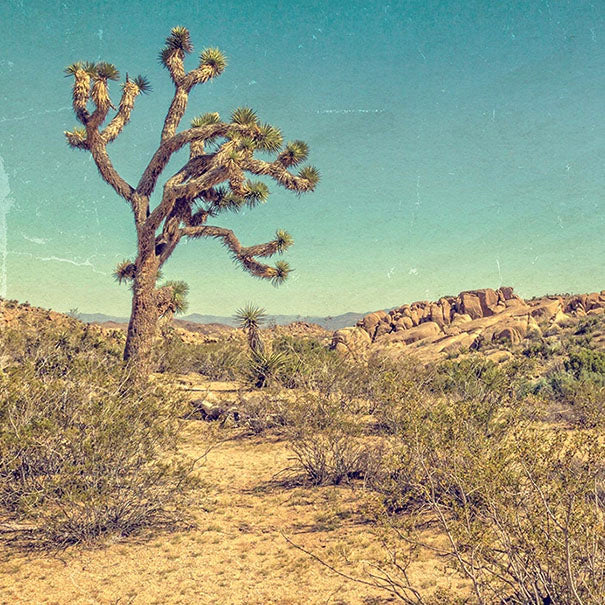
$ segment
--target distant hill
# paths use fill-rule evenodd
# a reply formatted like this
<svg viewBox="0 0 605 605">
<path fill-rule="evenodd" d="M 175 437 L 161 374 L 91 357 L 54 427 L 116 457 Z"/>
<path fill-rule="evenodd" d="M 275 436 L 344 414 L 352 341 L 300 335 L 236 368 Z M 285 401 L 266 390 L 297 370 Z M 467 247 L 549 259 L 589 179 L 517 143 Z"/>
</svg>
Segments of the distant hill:
<svg viewBox="0 0 605 605">
<path fill-rule="evenodd" d="M 127 317 L 122 317 L 106 315 L 101 313 L 94 313 L 90 314 L 84 313 L 78 313 L 77 318 L 81 321 L 87 323 L 104 323 L 108 322 L 120 324 L 125 323 L 127 324 L 129 320 Z"/>
<path fill-rule="evenodd" d="M 350 312 L 341 315 L 324 317 L 316 316 L 288 315 L 268 315 L 266 325 L 286 325 L 296 322 L 303 322 L 316 324 L 327 330 L 335 330 L 354 325 L 367 314 Z M 231 316 L 224 316 L 206 315 L 195 313 L 184 316 L 179 316 L 178 319 L 183 322 L 199 324 L 219 324 L 234 327 L 238 324 Z M 89 314 L 85 313 L 81 313 L 77 316 L 80 320 L 89 323 L 103 323 L 110 322 L 120 324 L 128 323 L 128 317 L 119 317 L 96 313 Z"/>
</svg>

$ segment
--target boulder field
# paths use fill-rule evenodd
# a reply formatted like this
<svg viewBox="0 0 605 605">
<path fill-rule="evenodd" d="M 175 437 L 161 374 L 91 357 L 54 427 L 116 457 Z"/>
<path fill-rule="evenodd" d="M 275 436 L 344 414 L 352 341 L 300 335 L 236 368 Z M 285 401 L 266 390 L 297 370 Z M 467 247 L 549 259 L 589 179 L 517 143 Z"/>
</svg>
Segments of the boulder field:
<svg viewBox="0 0 605 605">
<path fill-rule="evenodd" d="M 331 348 L 345 355 L 362 357 L 374 352 L 403 353 L 413 353 L 420 358 L 428 361 L 473 348 L 515 344 L 533 333 L 540 336 L 554 335 L 564 327 L 575 323 L 585 316 L 605 313 L 605 290 L 589 294 L 547 296 L 526 301 L 515 294 L 512 287 L 502 287 L 494 290 L 489 288 L 462 292 L 456 296 L 445 296 L 435 302 L 419 301 L 390 310 L 373 312 L 362 318 L 355 326 L 339 330 L 333 333 Z"/>
</svg>

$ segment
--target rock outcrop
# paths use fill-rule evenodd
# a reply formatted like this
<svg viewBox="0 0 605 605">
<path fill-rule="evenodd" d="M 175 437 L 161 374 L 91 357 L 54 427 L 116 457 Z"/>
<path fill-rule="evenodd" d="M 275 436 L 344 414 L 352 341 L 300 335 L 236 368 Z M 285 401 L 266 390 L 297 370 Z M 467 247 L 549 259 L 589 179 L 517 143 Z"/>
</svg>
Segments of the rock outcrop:
<svg viewBox="0 0 605 605">
<path fill-rule="evenodd" d="M 497 289 L 484 289 L 464 291 L 456 296 L 445 296 L 435 302 L 419 301 L 390 310 L 373 312 L 362 318 L 354 328 L 345 328 L 334 333 L 331 347 L 345 355 L 363 356 L 375 351 L 395 350 L 415 353 L 420 357 L 433 359 L 453 353 L 459 350 L 503 344 L 516 344 L 531 334 L 540 334 L 554 331 L 585 316 L 605 313 L 605 290 L 589 294 L 547 296 L 526 301 L 515 294 L 512 287 L 501 287 Z M 494 356 L 502 359 L 507 356 Z"/>
</svg>

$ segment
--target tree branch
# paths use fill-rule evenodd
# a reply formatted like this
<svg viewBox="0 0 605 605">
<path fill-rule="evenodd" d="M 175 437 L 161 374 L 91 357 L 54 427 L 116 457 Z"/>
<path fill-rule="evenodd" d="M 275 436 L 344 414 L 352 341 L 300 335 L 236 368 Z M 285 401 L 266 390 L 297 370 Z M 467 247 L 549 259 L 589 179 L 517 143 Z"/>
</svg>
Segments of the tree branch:
<svg viewBox="0 0 605 605">
<path fill-rule="evenodd" d="M 113 166 L 105 147 L 105 143 L 97 129 L 93 127 L 91 119 L 87 126 L 87 145 L 102 177 L 121 197 L 130 202 L 135 192 L 134 188 L 127 183 L 118 173 Z"/>
<path fill-rule="evenodd" d="M 192 128 L 175 135 L 163 142 L 155 153 L 144 172 L 137 186 L 137 192 L 148 197 L 153 192 L 159 176 L 169 161 L 172 155 L 179 150 L 186 144 L 196 141 L 203 141 L 226 135 L 233 126 L 223 123 L 218 123 L 196 128 Z M 240 132 L 246 132 L 246 128 L 240 126 Z"/>
<path fill-rule="evenodd" d="M 314 189 L 316 182 L 298 175 L 294 175 L 287 170 L 281 162 L 277 161 L 271 163 L 249 157 L 243 159 L 240 165 L 242 169 L 257 175 L 266 175 L 271 177 L 282 186 L 287 189 L 302 192 L 311 191 Z"/>
<path fill-rule="evenodd" d="M 85 125 L 89 119 L 90 115 L 87 109 L 87 104 L 90 93 L 90 75 L 81 67 L 77 67 L 75 71 L 73 88 L 72 101 L 73 108 L 77 118 L 81 123 Z M 78 63 L 73 66 L 75 67 L 82 64 Z"/>
<path fill-rule="evenodd" d="M 131 113 L 134 106 L 135 99 L 140 92 L 139 87 L 133 82 L 127 79 L 124 85 L 122 96 L 118 110 L 114 117 L 103 131 L 101 135 L 105 143 L 112 142 L 122 131 L 125 126 L 130 120 Z"/>
<path fill-rule="evenodd" d="M 268 251 L 273 242 L 256 246 L 247 247 L 243 247 L 235 235 L 232 230 L 208 225 L 194 227 L 186 227 L 180 230 L 182 235 L 191 238 L 211 237 L 217 239 L 221 239 L 223 243 L 231 252 L 235 261 L 239 263 L 245 270 L 259 278 L 281 281 L 286 277 L 290 269 L 286 266 L 282 265 L 274 267 L 258 262 L 254 255 L 260 251 Z"/>
<path fill-rule="evenodd" d="M 87 126 L 97 129 L 102 124 L 106 117 L 109 110 L 112 106 L 108 91 L 107 83 L 104 79 L 96 78 L 93 84 L 92 89 L 91 97 L 96 107 L 93 113 L 89 118 Z"/>
</svg>

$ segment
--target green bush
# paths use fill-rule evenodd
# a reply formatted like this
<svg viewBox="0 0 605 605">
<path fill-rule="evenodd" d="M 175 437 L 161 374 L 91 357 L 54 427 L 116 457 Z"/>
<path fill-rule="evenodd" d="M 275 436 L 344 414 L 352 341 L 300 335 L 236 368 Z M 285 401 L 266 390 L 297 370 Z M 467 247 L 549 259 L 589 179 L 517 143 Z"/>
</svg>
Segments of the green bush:
<svg viewBox="0 0 605 605">
<path fill-rule="evenodd" d="M 168 335 L 157 343 L 154 352 L 157 371 L 181 373 L 196 372 L 214 380 L 235 380 L 245 378 L 247 370 L 247 360 L 244 345 L 237 341 L 223 341 L 216 343 L 194 344 L 184 343 L 178 336 Z"/>
<path fill-rule="evenodd" d="M 396 535 L 401 559 L 421 545 L 434 549 L 434 544 L 424 542 L 419 537 L 427 526 L 437 527 L 448 540 L 437 549 L 474 588 L 474 602 L 531 604 L 580 602 L 597 605 L 605 591 L 605 533 L 602 528 L 605 511 L 605 450 L 598 434 L 579 432 L 572 435 L 566 430 L 546 432 L 526 421 L 511 407 L 494 410 L 489 401 L 457 401 L 442 397 L 416 411 L 414 421 L 402 426 L 392 455 L 384 458 L 383 471 L 375 475 L 371 487 L 383 495 L 386 528 L 398 527 Z M 404 586 L 408 577 L 397 578 Z"/>
<path fill-rule="evenodd" d="M 251 349 L 247 367 L 246 376 L 251 383 L 257 388 L 264 388 L 276 382 L 280 373 L 284 371 L 284 367 L 288 364 L 289 361 L 285 353 L 278 351 L 267 352 Z"/>
<path fill-rule="evenodd" d="M 339 382 L 339 378 L 342 374 L 345 363 L 335 352 L 331 351 L 319 340 L 312 338 L 303 338 L 284 335 L 275 339 L 272 344 L 272 351 L 284 354 L 284 362 L 277 375 L 277 379 L 281 385 L 287 388 L 300 388 L 317 389 L 324 393 L 331 393 L 335 391 L 335 385 Z"/>
<path fill-rule="evenodd" d="M 595 380 L 601 380 L 605 386 L 605 351 L 596 351 L 588 349 L 581 349 L 581 350 L 570 353 L 569 358 L 564 361 L 565 370 L 573 375 L 578 380 L 585 377 L 589 377 Z"/>
<path fill-rule="evenodd" d="M 583 318 L 578 324 L 574 333 L 576 335 L 583 335 L 590 334 L 605 325 L 602 315 L 601 317 L 597 316 Z"/>
<path fill-rule="evenodd" d="M 470 400 L 489 401 L 494 406 L 498 406 L 504 401 L 518 396 L 518 392 L 525 377 L 532 371 L 535 363 L 531 360 L 517 359 L 506 364 L 500 365 L 488 360 L 480 354 L 475 354 L 461 360 L 449 360 L 438 364 L 429 386 L 430 392 L 436 395 L 446 394 L 451 397 L 463 400 Z"/>
<path fill-rule="evenodd" d="M 545 401 L 552 400 L 563 405 L 572 424 L 587 428 L 594 428 L 600 426 L 605 426 L 605 353 L 589 349 L 581 348 L 570 352 L 567 358 L 561 363 L 553 365 L 541 379 L 533 383 L 533 393 L 539 396 Z"/>
<path fill-rule="evenodd" d="M 521 351 L 521 354 L 529 358 L 539 358 L 543 360 L 551 359 L 557 354 L 561 352 L 562 348 L 559 341 L 551 342 L 542 338 L 538 340 L 527 340 Z"/>
<path fill-rule="evenodd" d="M 146 527 L 174 525 L 184 518 L 184 499 L 187 493 L 189 468 L 177 457 L 179 418 L 183 404 L 175 395 L 157 387 L 134 393 L 130 391 L 120 361 L 119 348 L 103 340 L 97 332 L 78 326 L 65 333 L 39 326 L 37 331 L 4 332 L 0 337 L 3 349 L 9 360 L 0 373 L 0 509 L 16 521 L 29 526 L 28 537 L 32 544 L 57 546 L 89 540 L 111 533 L 127 535 Z"/>
</svg>

